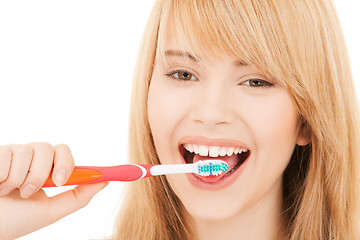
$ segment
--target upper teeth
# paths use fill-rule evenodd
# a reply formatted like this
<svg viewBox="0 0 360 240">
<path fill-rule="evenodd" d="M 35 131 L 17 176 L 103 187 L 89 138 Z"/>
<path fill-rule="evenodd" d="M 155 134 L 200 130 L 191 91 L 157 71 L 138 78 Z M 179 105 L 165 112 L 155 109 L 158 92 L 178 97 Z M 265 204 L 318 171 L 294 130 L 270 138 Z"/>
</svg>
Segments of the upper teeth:
<svg viewBox="0 0 360 240">
<path fill-rule="evenodd" d="M 184 144 L 184 148 L 188 151 L 192 153 L 198 154 L 201 156 L 208 156 L 212 157 L 225 156 L 230 156 L 233 154 L 237 154 L 248 151 L 248 149 L 244 148 L 231 147 L 209 146 L 204 145 L 188 144 Z"/>
</svg>

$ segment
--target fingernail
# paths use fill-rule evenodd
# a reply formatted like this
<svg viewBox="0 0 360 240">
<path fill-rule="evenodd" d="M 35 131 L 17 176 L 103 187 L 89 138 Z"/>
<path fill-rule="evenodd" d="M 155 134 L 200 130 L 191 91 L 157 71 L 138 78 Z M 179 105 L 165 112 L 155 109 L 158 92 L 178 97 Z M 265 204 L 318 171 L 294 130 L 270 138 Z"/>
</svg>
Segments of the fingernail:
<svg viewBox="0 0 360 240">
<path fill-rule="evenodd" d="M 11 187 L 5 187 L 1 189 L 0 192 L 0 196 L 4 196 L 8 194 L 12 189 Z"/>
<path fill-rule="evenodd" d="M 61 185 L 65 184 L 66 176 L 66 171 L 64 169 L 60 169 L 56 174 L 54 182 L 57 186 L 63 186 Z"/>
<path fill-rule="evenodd" d="M 36 189 L 36 186 L 32 184 L 27 184 L 27 185 L 22 188 L 21 187 L 20 194 L 22 198 L 28 198 L 33 194 Z"/>
</svg>

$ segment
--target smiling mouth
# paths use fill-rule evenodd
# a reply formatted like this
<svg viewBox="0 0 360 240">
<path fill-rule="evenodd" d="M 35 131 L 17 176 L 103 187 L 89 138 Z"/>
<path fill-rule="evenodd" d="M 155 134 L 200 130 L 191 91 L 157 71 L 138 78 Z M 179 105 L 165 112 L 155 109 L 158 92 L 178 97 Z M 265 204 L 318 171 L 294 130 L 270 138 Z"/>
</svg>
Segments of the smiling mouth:
<svg viewBox="0 0 360 240">
<path fill-rule="evenodd" d="M 222 174 L 218 177 L 211 176 L 207 177 L 203 177 L 198 175 L 195 175 L 197 178 L 205 182 L 211 183 L 212 182 L 217 182 L 233 173 L 247 160 L 250 155 L 250 150 L 246 148 L 233 147 L 215 146 L 209 146 L 193 144 L 182 144 L 179 148 L 180 152 L 182 155 L 186 163 L 194 163 L 201 160 L 208 159 L 219 159 L 227 162 L 229 166 L 229 170 Z"/>
</svg>

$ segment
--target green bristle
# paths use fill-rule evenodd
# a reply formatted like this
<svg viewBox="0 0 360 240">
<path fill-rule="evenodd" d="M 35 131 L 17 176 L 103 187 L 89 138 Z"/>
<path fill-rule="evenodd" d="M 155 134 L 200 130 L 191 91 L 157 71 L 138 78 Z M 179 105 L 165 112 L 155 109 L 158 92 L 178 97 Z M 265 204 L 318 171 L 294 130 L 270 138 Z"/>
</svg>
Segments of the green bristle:
<svg viewBox="0 0 360 240">
<path fill-rule="evenodd" d="M 199 163 L 198 168 L 198 174 L 205 176 L 207 176 L 211 175 L 216 176 L 221 173 L 224 172 L 226 172 L 229 168 L 228 164 L 224 162 L 214 161 L 210 162 L 205 162 Z"/>
</svg>

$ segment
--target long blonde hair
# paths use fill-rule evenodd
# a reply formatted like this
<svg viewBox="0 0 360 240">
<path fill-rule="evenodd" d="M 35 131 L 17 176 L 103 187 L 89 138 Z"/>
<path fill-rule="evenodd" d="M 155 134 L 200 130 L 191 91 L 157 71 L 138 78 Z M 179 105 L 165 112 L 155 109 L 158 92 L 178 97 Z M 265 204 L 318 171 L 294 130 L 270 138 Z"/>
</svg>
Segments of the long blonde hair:
<svg viewBox="0 0 360 240">
<path fill-rule="evenodd" d="M 359 239 L 358 223 L 359 171 L 358 164 L 359 158 L 360 134 L 359 111 L 346 49 L 341 29 L 331 0 L 224 0 L 214 1 L 178 0 L 158 0 L 154 6 L 145 31 L 134 76 L 130 121 L 130 158 L 132 163 L 155 164 L 159 163 L 147 118 L 147 95 L 155 61 L 161 54 L 162 42 L 168 27 L 174 26 L 185 35 L 198 56 L 215 57 L 222 53 L 254 65 L 267 76 L 281 81 L 287 88 L 296 106 L 303 131 L 306 131 L 311 141 L 309 145 L 303 147 L 297 146 L 283 177 L 283 199 L 284 233 L 287 239 Z M 164 177 L 142 179 L 130 185 L 116 224 L 114 239 L 152 239 L 156 240 L 183 239 L 197 239 L 190 217 Z"/>
</svg>

